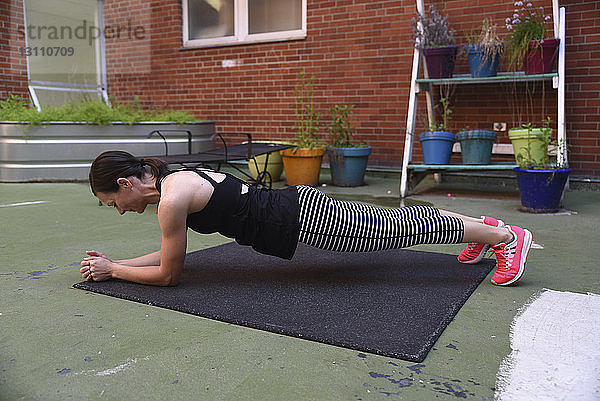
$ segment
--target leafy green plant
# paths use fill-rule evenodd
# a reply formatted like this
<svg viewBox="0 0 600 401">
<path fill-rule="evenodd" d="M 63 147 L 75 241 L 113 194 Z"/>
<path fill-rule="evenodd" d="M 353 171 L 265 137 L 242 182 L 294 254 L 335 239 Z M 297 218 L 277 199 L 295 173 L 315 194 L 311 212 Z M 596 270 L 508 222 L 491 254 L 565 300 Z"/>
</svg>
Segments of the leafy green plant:
<svg viewBox="0 0 600 401">
<path fill-rule="evenodd" d="M 323 146 L 319 137 L 320 123 L 320 114 L 317 110 L 314 104 L 314 76 L 307 78 L 304 70 L 300 75 L 300 79 L 299 86 L 295 87 L 294 90 L 296 96 L 295 103 L 296 124 L 294 128 L 297 132 L 296 139 L 296 143 L 297 148 L 315 148 Z"/>
<path fill-rule="evenodd" d="M 538 41 L 546 38 L 547 33 L 546 24 L 550 23 L 551 17 L 544 14 L 544 7 L 535 8 L 530 0 L 525 6 L 522 1 L 516 1 L 514 4 L 516 8 L 512 16 L 506 18 L 506 27 L 508 31 L 512 32 L 508 38 L 507 49 L 509 68 L 516 70 L 522 67 L 529 49 L 530 41 L 534 40 Z"/>
<path fill-rule="evenodd" d="M 484 53 L 483 62 L 484 65 L 488 60 L 494 60 L 496 56 L 502 54 L 504 47 L 504 42 L 500 38 L 497 32 L 497 25 L 491 23 L 489 19 L 484 19 L 478 34 L 472 31 L 469 33 L 465 33 L 465 37 L 469 45 L 478 47 Z"/>
<path fill-rule="evenodd" d="M 78 104 L 68 103 L 58 106 L 44 106 L 40 112 L 26 104 L 25 100 L 15 95 L 10 95 L 6 100 L 0 100 L 0 121 L 13 121 L 30 124 L 35 126 L 53 121 L 70 121 L 101 125 L 107 125 L 113 122 L 122 122 L 130 124 L 140 121 L 170 121 L 180 124 L 195 120 L 194 115 L 186 111 L 167 110 L 159 111 L 152 111 L 144 110 L 137 100 L 132 104 L 120 104 L 112 100 L 112 107 L 98 100 L 87 100 Z"/>
<path fill-rule="evenodd" d="M 354 118 L 353 105 L 333 105 L 330 110 L 332 120 L 329 127 L 331 142 L 333 147 L 361 147 L 365 145 L 356 144 L 352 142 L 352 134 L 353 130 L 352 125 L 352 121 Z"/>
<path fill-rule="evenodd" d="M 542 123 L 542 127 L 535 131 L 532 123 L 523 124 L 521 127 L 528 130 L 528 136 L 535 138 L 542 142 L 545 153 L 542 162 L 533 158 L 531 150 L 531 141 L 528 141 L 528 145 L 521 154 L 516 155 L 516 161 L 520 168 L 525 169 L 531 169 L 554 170 L 569 168 L 565 163 L 559 163 L 551 157 L 549 149 L 555 149 L 557 153 L 561 153 L 565 151 L 567 146 L 563 141 L 554 140 L 552 137 L 553 130 L 551 127 L 552 120 L 548 116 Z"/>
<path fill-rule="evenodd" d="M 428 124 L 429 131 L 449 131 L 450 127 L 450 123 L 452 111 L 450 107 L 450 99 L 448 96 L 440 97 L 440 104 L 436 104 L 435 108 L 439 110 L 441 104 L 441 112 L 442 122 L 437 124 Z"/>
<path fill-rule="evenodd" d="M 455 31 L 449 28 L 448 15 L 443 16 L 436 10 L 434 5 L 430 5 L 429 10 L 429 17 L 426 13 L 422 14 L 417 11 L 417 18 L 412 19 L 413 30 L 415 39 L 415 47 L 420 49 L 437 47 L 452 46 L 455 44 Z"/>
</svg>

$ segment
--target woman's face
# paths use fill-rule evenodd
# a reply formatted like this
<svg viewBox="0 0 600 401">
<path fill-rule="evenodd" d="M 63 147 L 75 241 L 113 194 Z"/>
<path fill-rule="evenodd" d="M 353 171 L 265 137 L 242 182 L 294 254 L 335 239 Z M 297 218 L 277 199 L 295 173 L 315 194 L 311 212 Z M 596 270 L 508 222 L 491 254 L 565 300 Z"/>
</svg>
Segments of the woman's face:
<svg viewBox="0 0 600 401">
<path fill-rule="evenodd" d="M 121 216 L 128 211 L 140 213 L 143 213 L 148 203 L 145 200 L 140 191 L 142 188 L 138 179 L 134 177 L 127 178 L 119 178 L 117 181 L 119 188 L 117 192 L 111 193 L 104 193 L 98 192 L 97 197 L 101 202 L 110 207 L 115 207 Z"/>
</svg>

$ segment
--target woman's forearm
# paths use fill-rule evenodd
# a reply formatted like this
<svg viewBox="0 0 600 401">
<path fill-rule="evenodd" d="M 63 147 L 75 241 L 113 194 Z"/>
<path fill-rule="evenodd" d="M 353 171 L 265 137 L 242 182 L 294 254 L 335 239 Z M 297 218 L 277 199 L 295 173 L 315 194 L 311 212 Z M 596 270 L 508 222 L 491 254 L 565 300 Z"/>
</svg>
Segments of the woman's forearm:
<svg viewBox="0 0 600 401">
<path fill-rule="evenodd" d="M 176 285 L 177 283 L 177 277 L 175 277 L 167 270 L 158 265 L 135 266 L 131 266 L 118 263 L 113 263 L 112 268 L 112 277 L 128 281 L 130 281 L 142 284 L 163 286 Z"/>
<path fill-rule="evenodd" d="M 152 266 L 159 266 L 161 261 L 161 255 L 160 250 L 156 252 L 152 253 L 135 258 L 131 259 L 119 260 L 113 262 L 123 265 L 135 267 Z"/>
</svg>

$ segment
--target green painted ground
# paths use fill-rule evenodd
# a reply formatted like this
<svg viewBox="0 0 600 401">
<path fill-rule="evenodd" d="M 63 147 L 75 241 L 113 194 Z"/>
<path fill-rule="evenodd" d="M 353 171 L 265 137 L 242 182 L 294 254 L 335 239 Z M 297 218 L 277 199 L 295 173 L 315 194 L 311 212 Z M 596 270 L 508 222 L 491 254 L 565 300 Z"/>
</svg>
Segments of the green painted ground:
<svg viewBox="0 0 600 401">
<path fill-rule="evenodd" d="M 86 184 L 0 184 L 0 205 L 38 200 L 48 203 L 0 208 L 0 399 L 5 400 L 172 400 L 195 399 L 218 400 L 419 400 L 467 398 L 492 400 L 498 366 L 509 351 L 509 328 L 516 311 L 543 288 L 568 291 L 600 293 L 600 276 L 594 257 L 597 253 L 589 241 L 600 237 L 600 193 L 574 191 L 566 195 L 566 207 L 578 213 L 570 216 L 542 216 L 519 213 L 517 199 L 478 199 L 420 195 L 412 199 L 473 216 L 487 214 L 529 227 L 543 250 L 533 250 L 525 277 L 514 288 L 498 288 L 485 280 L 442 335 L 422 365 L 231 325 L 71 288 L 80 279 L 78 263 L 87 249 L 98 249 L 115 258 L 130 257 L 156 250 L 161 241 L 154 207 L 142 215 L 119 216 L 112 208 L 98 207 Z M 369 185 L 352 191 L 328 187 L 323 189 L 346 197 L 360 194 L 363 200 L 396 204 L 398 182 L 385 179 L 369 179 Z M 207 236 L 189 233 L 189 251 L 224 243 L 226 239 L 217 235 Z M 417 249 L 457 254 L 460 246 L 424 246 Z"/>
</svg>

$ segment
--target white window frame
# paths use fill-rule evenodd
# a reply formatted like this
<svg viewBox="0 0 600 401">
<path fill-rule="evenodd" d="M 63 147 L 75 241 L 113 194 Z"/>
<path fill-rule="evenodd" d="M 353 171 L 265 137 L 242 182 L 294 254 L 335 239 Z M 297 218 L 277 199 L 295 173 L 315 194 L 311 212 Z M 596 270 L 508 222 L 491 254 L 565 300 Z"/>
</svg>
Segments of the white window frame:
<svg viewBox="0 0 600 401">
<path fill-rule="evenodd" d="M 41 113 L 42 105 L 39 100 L 37 90 L 43 90 L 63 92 L 95 93 L 100 95 L 106 104 L 110 106 L 110 103 L 107 91 L 107 75 L 106 64 L 105 41 L 105 36 L 101 34 L 95 42 L 95 48 L 97 64 L 96 67 L 98 76 L 100 81 L 97 85 L 69 83 L 67 82 L 31 80 L 31 69 L 29 56 L 27 59 L 28 91 L 35 108 Z M 104 23 L 104 0 L 97 0 L 98 8 L 97 20 L 95 21 L 97 28 L 98 26 L 103 33 L 105 28 Z M 23 1 L 23 10 L 24 26 L 28 26 L 27 17 L 27 6 L 26 1 Z M 29 39 L 26 33 L 25 38 L 25 46 L 29 48 Z"/>
<path fill-rule="evenodd" d="M 188 0 L 182 0 L 183 20 L 183 48 L 199 48 L 247 44 L 304 39 L 306 38 L 307 24 L 307 0 L 302 0 L 302 29 L 282 31 L 253 34 L 248 34 L 248 0 L 234 0 L 234 35 L 214 38 L 202 39 L 189 39 L 188 8 Z"/>
</svg>

